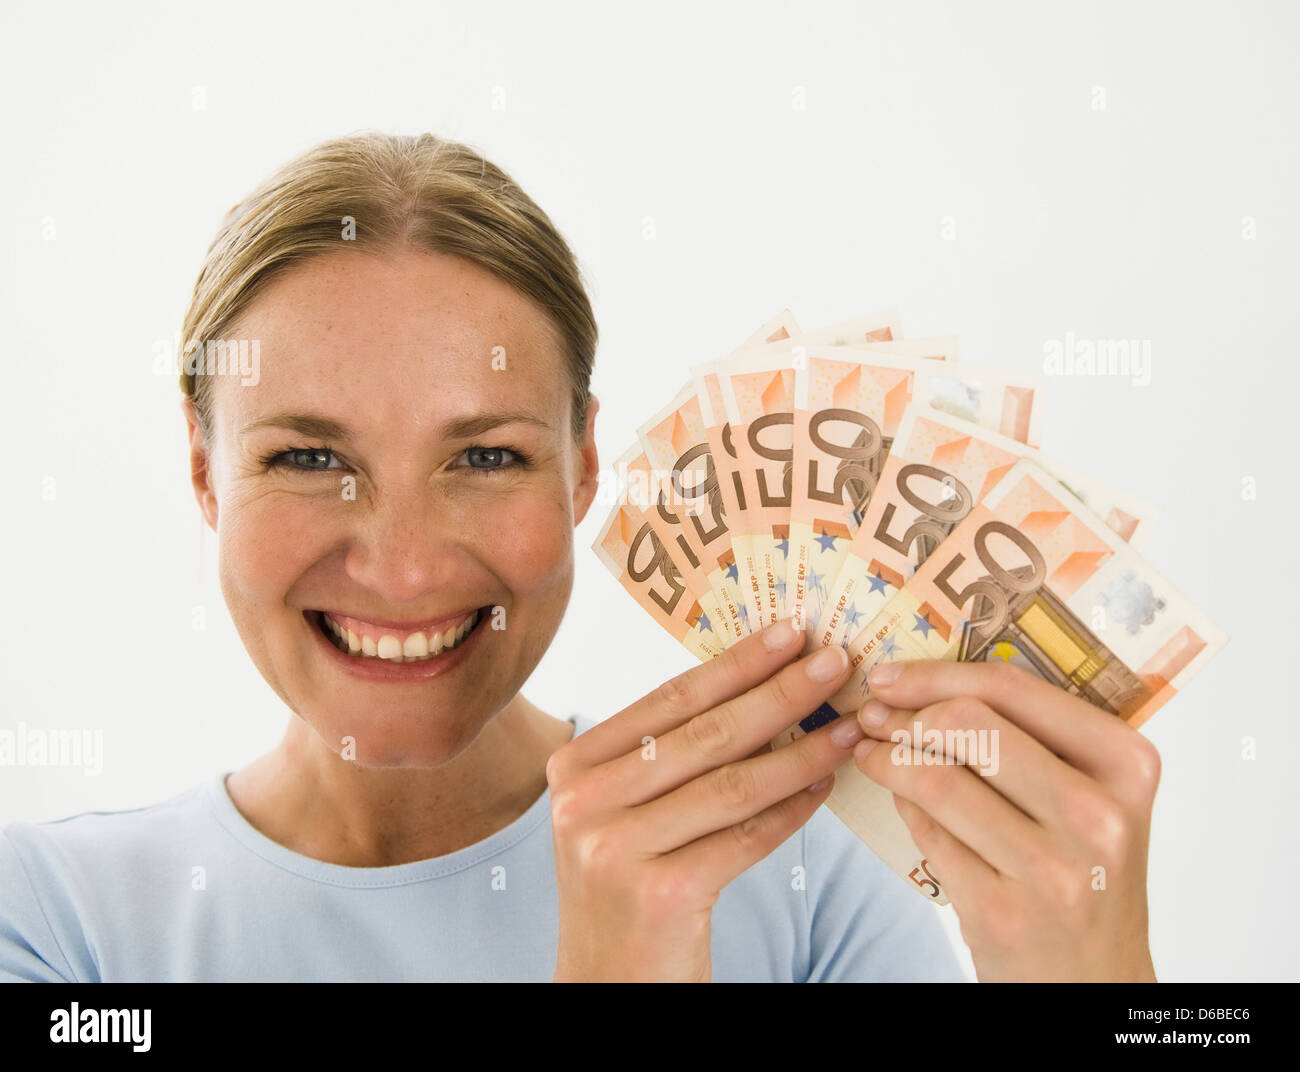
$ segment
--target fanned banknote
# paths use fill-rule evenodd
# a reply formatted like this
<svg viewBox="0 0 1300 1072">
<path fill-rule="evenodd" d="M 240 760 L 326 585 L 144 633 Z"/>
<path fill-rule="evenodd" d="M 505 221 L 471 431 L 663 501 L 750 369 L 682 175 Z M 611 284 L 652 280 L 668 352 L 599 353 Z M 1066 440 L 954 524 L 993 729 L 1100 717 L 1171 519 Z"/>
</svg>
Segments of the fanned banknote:
<svg viewBox="0 0 1300 1072">
<path fill-rule="evenodd" d="M 782 617 L 786 571 L 785 556 L 790 515 L 791 441 L 795 374 L 789 349 L 783 344 L 741 354 L 719 363 L 716 369 L 728 425 L 738 485 L 738 516 L 730 519 L 744 597 L 753 628 L 764 628 Z"/>
<path fill-rule="evenodd" d="M 912 573 L 970 511 L 1022 457 L 1033 457 L 1056 476 L 1064 478 L 1088 501 L 1094 513 L 1112 523 L 1118 535 L 1127 540 L 1150 526 L 1149 511 L 1135 499 L 1113 490 L 1070 467 L 1061 467 L 1025 444 L 915 401 L 906 410 L 861 524 L 841 562 L 813 634 L 816 644 L 844 646 L 893 596 Z"/>
<path fill-rule="evenodd" d="M 967 399 L 967 410 L 987 428 L 1016 432 L 1023 443 L 1038 430 L 1041 393 L 1038 377 L 995 372 L 979 367 L 881 353 L 879 347 L 862 350 L 813 346 L 806 349 L 796 374 L 796 396 L 793 427 L 793 466 L 786 612 L 814 638 L 825 632 L 820 626 L 829 615 L 846 611 L 851 620 L 855 610 L 850 602 L 836 603 L 844 593 L 834 590 L 854 546 L 863 538 L 859 532 L 904 413 L 913 401 L 948 412 L 954 398 Z"/>
<path fill-rule="evenodd" d="M 692 381 L 638 428 L 638 441 L 617 462 L 625 483 L 592 548 L 614 577 L 656 622 L 702 662 L 779 616 L 804 616 L 810 645 L 844 644 L 855 667 L 850 682 L 835 697 L 772 742 L 780 747 L 836 717 L 852 716 L 867 698 L 866 673 L 878 661 L 923 658 L 1011 661 L 1137 726 L 1184 686 L 1226 642 L 1226 636 L 1137 555 L 1156 515 L 1149 505 L 1037 450 L 1043 419 L 1041 377 L 961 362 L 953 336 L 903 339 L 897 312 L 875 313 L 806 333 L 784 309 L 721 360 L 691 365 Z M 828 806 L 917 892 L 946 904 L 943 879 L 918 852 L 887 793 L 848 762 L 840 770 Z"/>
<path fill-rule="evenodd" d="M 681 523 L 686 516 L 684 500 L 677 494 L 669 474 L 654 466 L 639 444 L 624 451 L 615 464 L 627 481 L 626 501 L 639 507 L 643 518 L 650 526 L 663 549 L 661 560 L 665 565 L 670 563 L 699 605 L 701 616 L 697 624 L 701 634 L 720 649 L 730 646 L 744 634 L 733 632 L 734 621 L 723 609 L 709 582 L 709 575 L 689 536 L 693 534 L 693 525 Z"/>
<path fill-rule="evenodd" d="M 657 518 L 674 533 L 668 539 L 662 530 L 659 535 L 671 546 L 680 546 L 683 554 L 703 572 L 702 590 L 711 592 L 723 617 L 722 628 L 729 642 L 749 634 L 738 583 L 729 520 L 723 508 L 723 496 L 709 443 L 698 397 L 693 384 L 688 384 L 664 407 L 638 428 L 638 438 L 652 467 L 665 476 L 648 511 L 652 522 Z"/>
<path fill-rule="evenodd" d="M 1011 662 L 1137 727 L 1186 685 L 1227 642 L 1225 634 L 1066 488 L 1030 458 L 1018 460 L 987 495 L 968 512 L 885 607 L 853 637 L 847 648 L 854 671 L 847 685 L 825 705 L 772 743 L 781 746 L 840 716 L 852 717 L 870 696 L 866 674 L 880 662 L 932 659 Z M 828 806 L 894 870 L 923 895 L 946 904 L 942 879 L 921 855 L 893 805 L 891 793 L 861 773 L 851 760 L 838 771 Z"/>
<path fill-rule="evenodd" d="M 728 420 L 723 383 L 727 362 L 740 355 L 778 345 L 798 333 L 798 327 L 788 308 L 771 318 L 726 358 L 693 366 L 692 373 L 698 409 L 713 467 L 717 495 L 722 505 L 722 514 L 727 520 L 732 556 L 724 570 L 728 591 L 739 600 L 739 613 L 746 633 L 758 630 L 758 601 L 753 596 L 752 582 L 741 576 L 739 562 L 752 560 L 752 552 L 747 536 L 735 528 L 747 508 L 747 495 L 731 426 Z"/>
<path fill-rule="evenodd" d="M 805 345 L 853 346 L 893 342 L 902 339 L 901 321 L 897 309 L 889 308 L 807 332 L 792 332 L 793 341 Z M 949 339 L 940 345 L 952 344 L 955 350 L 955 341 Z"/>
<path fill-rule="evenodd" d="M 689 590 L 669 550 L 654 532 L 642 509 L 624 493 L 612 509 L 593 544 L 593 549 L 606 568 L 651 618 L 702 662 L 715 656 L 725 648 L 712 630 L 698 596 Z"/>
</svg>

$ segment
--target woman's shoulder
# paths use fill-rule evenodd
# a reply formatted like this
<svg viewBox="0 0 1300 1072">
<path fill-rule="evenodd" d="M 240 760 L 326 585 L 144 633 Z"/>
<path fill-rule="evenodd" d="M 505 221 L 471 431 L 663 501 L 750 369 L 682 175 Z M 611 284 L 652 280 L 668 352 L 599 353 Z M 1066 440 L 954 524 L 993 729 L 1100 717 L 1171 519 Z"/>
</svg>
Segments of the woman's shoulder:
<svg viewBox="0 0 1300 1072">
<path fill-rule="evenodd" d="M 200 851 L 201 827 L 196 821 L 206 807 L 204 797 L 216 783 L 214 777 L 153 804 L 112 810 L 87 810 L 44 821 L 14 820 L 0 826 L 0 980 L 90 981 L 98 977 L 95 944 L 87 938 L 87 922 L 105 905 L 147 907 L 150 896 L 169 875 L 176 879 L 188 856 Z"/>
<path fill-rule="evenodd" d="M 156 844 L 157 834 L 166 828 L 191 829 L 194 816 L 201 812 L 217 776 L 213 776 L 154 803 L 117 809 L 80 811 L 59 818 L 44 820 L 15 820 L 0 825 L 0 839 L 12 847 L 25 862 L 53 853 L 61 854 L 74 853 L 84 861 L 88 856 L 119 851 L 123 842 L 136 841 Z"/>
<path fill-rule="evenodd" d="M 152 804 L 108 810 L 86 810 L 55 819 L 36 821 L 18 820 L 0 825 L 0 906 L 10 904 L 26 889 L 45 906 L 68 901 L 84 903 L 92 895 L 143 882 L 175 867 L 179 858 L 198 850 L 203 839 L 204 819 L 212 814 L 207 803 L 219 776 L 214 776 Z"/>
</svg>

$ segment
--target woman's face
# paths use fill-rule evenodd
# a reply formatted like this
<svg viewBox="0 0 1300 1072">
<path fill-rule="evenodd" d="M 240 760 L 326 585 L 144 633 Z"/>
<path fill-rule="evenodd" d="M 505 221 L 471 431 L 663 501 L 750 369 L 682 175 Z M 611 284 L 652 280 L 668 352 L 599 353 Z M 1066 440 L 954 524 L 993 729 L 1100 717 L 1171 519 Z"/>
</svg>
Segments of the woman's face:
<svg viewBox="0 0 1300 1072">
<path fill-rule="evenodd" d="M 193 480 L 206 519 L 218 534 L 222 591 L 244 643 L 265 680 L 332 750 L 365 765 L 424 767 L 441 765 L 464 749 L 525 683 L 558 629 L 572 587 L 573 531 L 595 497 L 597 471 L 591 403 L 584 444 L 574 442 L 570 429 L 571 381 L 556 332 L 539 306 L 484 270 L 457 257 L 407 251 L 381 257 L 350 250 L 321 256 L 277 278 L 246 311 L 232 336 L 261 342 L 257 384 L 244 386 L 237 376 L 214 376 L 214 440 L 205 446 L 190 413 Z M 333 641 L 330 621 L 352 633 L 363 650 L 347 654 L 348 639 Z"/>
</svg>

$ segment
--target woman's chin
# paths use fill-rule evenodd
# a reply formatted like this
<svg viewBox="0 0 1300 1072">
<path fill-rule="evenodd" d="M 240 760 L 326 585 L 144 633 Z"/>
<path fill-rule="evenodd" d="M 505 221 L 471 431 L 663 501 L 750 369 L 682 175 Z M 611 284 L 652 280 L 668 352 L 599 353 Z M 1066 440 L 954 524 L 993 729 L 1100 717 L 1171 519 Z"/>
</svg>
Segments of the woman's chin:
<svg viewBox="0 0 1300 1072">
<path fill-rule="evenodd" d="M 443 719 L 432 717 L 426 709 L 419 718 L 402 719 L 400 715 L 391 711 L 380 720 L 372 713 L 352 719 L 340 718 L 335 713 L 318 720 L 308 720 L 318 737 L 342 759 L 363 767 L 398 768 L 438 768 L 455 759 L 474 741 L 488 718 L 477 719 L 473 712 L 460 711 Z"/>
</svg>

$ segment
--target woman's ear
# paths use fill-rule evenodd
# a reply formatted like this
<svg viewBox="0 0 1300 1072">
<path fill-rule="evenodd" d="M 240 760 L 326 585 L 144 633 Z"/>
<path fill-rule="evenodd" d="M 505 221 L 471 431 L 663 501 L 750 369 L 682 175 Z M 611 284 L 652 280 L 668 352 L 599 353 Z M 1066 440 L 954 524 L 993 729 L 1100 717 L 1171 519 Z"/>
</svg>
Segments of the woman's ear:
<svg viewBox="0 0 1300 1072">
<path fill-rule="evenodd" d="M 599 464 L 594 436 L 594 424 L 599 405 L 598 399 L 594 396 L 589 396 L 586 418 L 586 425 L 582 447 L 580 452 L 581 470 L 579 480 L 575 488 L 573 501 L 575 526 L 582 521 L 595 498 L 599 481 Z"/>
<path fill-rule="evenodd" d="M 212 484 L 212 462 L 210 446 L 206 441 L 193 400 L 188 396 L 183 396 L 181 402 L 183 412 L 187 422 L 190 451 L 191 482 L 198 504 L 206 522 L 213 531 L 217 532 L 217 497 Z"/>
</svg>

